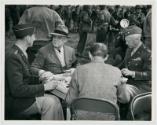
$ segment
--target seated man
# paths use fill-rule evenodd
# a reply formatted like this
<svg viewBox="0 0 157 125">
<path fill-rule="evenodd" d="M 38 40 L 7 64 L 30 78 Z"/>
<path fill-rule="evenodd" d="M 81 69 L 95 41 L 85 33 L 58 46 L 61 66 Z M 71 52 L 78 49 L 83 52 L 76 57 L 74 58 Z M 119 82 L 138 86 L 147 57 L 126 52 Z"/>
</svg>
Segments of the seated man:
<svg viewBox="0 0 157 125">
<path fill-rule="evenodd" d="M 83 65 L 77 67 L 73 74 L 71 82 L 69 86 L 69 90 L 66 97 L 66 102 L 70 105 L 74 99 L 86 97 L 87 98 L 102 99 L 100 100 L 106 99 L 116 104 L 117 102 L 117 97 L 120 96 L 116 94 L 119 93 L 118 89 L 120 88 L 125 90 L 125 83 L 121 84 L 122 81 L 121 76 L 122 76 L 121 71 L 117 68 L 108 64 L 105 64 L 104 61 L 106 60 L 107 54 L 107 47 L 102 43 L 94 43 L 89 49 L 89 54 L 91 61 L 90 63 Z M 127 97 L 123 97 L 119 98 L 121 102 L 125 102 L 125 98 Z"/>
<path fill-rule="evenodd" d="M 48 71 L 55 74 L 62 73 L 64 72 L 64 70 L 71 68 L 76 61 L 75 54 L 75 53 L 74 49 L 68 46 L 64 45 L 65 42 L 67 42 L 68 33 L 68 29 L 63 25 L 59 25 L 56 29 L 55 32 L 50 34 L 53 38 L 52 37 L 52 42 L 45 46 L 41 48 L 37 54 L 35 59 L 32 64 L 32 70 L 33 70 L 35 74 L 39 74 L 39 72 L 45 70 L 43 71 Z"/>
<path fill-rule="evenodd" d="M 39 113 L 41 114 L 41 119 L 44 120 L 60 120 L 64 119 L 63 114 L 62 108 L 59 100 L 56 96 L 50 95 L 44 95 L 45 90 L 46 91 L 53 90 L 57 86 L 57 82 L 48 82 L 45 84 L 39 84 L 31 83 L 31 72 L 27 57 L 26 49 L 32 46 L 35 39 L 35 35 L 34 34 L 35 28 L 30 24 L 22 24 L 14 27 L 14 32 L 17 39 L 17 40 L 13 46 L 6 55 L 5 66 L 5 97 L 5 107 L 6 119 L 10 118 L 13 119 L 18 118 L 14 116 L 16 116 L 27 115 Z"/>
<path fill-rule="evenodd" d="M 151 90 L 151 54 L 146 48 L 142 42 L 141 39 L 141 35 L 142 31 L 141 28 L 138 27 L 134 25 L 133 26 L 129 26 L 129 27 L 125 29 L 125 37 L 126 43 L 128 46 L 124 60 L 121 67 L 122 69 L 122 74 L 126 77 L 128 77 L 127 88 L 128 91 L 126 91 L 129 98 L 127 99 L 128 101 L 129 102 L 135 95 L 146 92 L 150 92 Z"/>
</svg>

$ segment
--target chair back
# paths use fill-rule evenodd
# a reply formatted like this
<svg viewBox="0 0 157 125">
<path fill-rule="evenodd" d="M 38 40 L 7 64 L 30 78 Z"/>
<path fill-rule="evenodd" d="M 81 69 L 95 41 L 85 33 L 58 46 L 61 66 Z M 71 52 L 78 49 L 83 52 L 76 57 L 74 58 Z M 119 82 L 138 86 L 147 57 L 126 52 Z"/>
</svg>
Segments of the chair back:
<svg viewBox="0 0 157 125">
<path fill-rule="evenodd" d="M 151 120 L 151 92 L 147 92 L 149 93 L 143 93 L 138 95 L 134 97 L 130 105 L 131 116 L 133 120 Z"/>
<path fill-rule="evenodd" d="M 114 120 L 119 120 L 120 118 L 119 113 L 119 109 L 117 105 L 107 100 L 103 100 L 87 98 L 81 98 L 74 100 L 71 106 L 72 116 L 72 120 L 76 120 L 78 116 L 77 116 L 79 111 L 81 111 L 82 112 L 82 118 L 78 120 L 111 120 L 109 119 L 111 118 L 113 120 L 110 116 L 114 116 Z M 105 114 L 108 118 L 106 119 L 106 118 L 103 118 L 103 114 L 104 116 L 105 117 Z M 83 113 L 84 115 L 86 111 L 87 112 L 89 113 L 86 113 L 86 116 L 83 116 Z M 90 117 L 90 115 L 92 116 L 94 117 Z M 101 116 L 101 118 L 98 117 Z M 88 118 L 87 116 L 88 114 Z"/>
</svg>

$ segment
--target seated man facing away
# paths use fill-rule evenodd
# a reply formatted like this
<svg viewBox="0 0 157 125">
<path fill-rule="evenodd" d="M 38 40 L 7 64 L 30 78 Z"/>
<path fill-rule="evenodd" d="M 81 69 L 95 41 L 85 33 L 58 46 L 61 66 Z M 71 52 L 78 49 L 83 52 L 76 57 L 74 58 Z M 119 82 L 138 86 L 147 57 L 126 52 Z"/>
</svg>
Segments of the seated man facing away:
<svg viewBox="0 0 157 125">
<path fill-rule="evenodd" d="M 50 75 L 48 74 L 52 75 L 51 73 L 56 74 L 63 73 L 65 69 L 66 70 L 70 68 L 75 64 L 76 60 L 75 53 L 74 49 L 68 46 L 64 45 L 65 42 L 67 42 L 68 34 L 68 28 L 63 25 L 58 25 L 58 26 L 54 32 L 54 33 L 49 34 L 52 35 L 52 42 L 45 46 L 40 49 L 37 54 L 35 59 L 32 64 L 32 70 L 33 70 L 35 74 L 40 74 L 40 71 L 49 71 L 44 75 L 48 77 Z"/>
<path fill-rule="evenodd" d="M 56 96 L 50 95 L 45 95 L 44 92 L 47 91 L 52 90 L 57 86 L 57 82 L 48 82 L 45 84 L 39 84 L 31 83 L 31 76 L 32 76 L 29 63 L 28 62 L 26 50 L 27 48 L 32 46 L 35 39 L 35 35 L 34 34 L 35 28 L 30 24 L 22 24 L 14 27 L 14 32 L 17 39 L 17 40 L 13 46 L 6 55 L 5 66 L 5 97 L 5 107 L 6 119 L 10 116 L 11 119 L 18 118 L 14 116 L 29 115 L 39 113 L 41 114 L 41 119 L 44 120 L 64 120 L 62 108 L 59 100 Z"/>
<path fill-rule="evenodd" d="M 117 99 L 118 97 L 117 93 L 119 93 L 118 90 L 120 88 L 125 90 L 125 85 L 127 84 L 123 83 L 121 85 L 122 79 L 121 75 L 122 77 L 121 71 L 117 68 L 108 64 L 105 64 L 104 61 L 106 60 L 107 54 L 107 46 L 102 43 L 95 43 L 91 45 L 89 49 L 89 54 L 91 61 L 90 63 L 83 65 L 77 67 L 73 74 L 71 82 L 69 86 L 69 90 L 66 97 L 66 102 L 70 105 L 73 101 L 74 100 L 78 98 L 84 98 L 82 97 L 89 98 L 99 99 L 101 100 L 105 99 L 110 101 L 115 104 L 117 103 Z M 125 101 L 126 96 L 120 98 L 121 103 L 122 102 L 126 102 Z"/>
</svg>

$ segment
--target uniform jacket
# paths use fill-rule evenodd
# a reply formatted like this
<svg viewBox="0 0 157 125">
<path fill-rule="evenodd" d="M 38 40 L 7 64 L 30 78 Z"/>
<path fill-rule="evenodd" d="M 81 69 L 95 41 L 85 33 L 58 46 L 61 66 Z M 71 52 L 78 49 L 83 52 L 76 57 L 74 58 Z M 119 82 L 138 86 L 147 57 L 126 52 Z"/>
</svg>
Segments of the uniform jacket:
<svg viewBox="0 0 157 125">
<path fill-rule="evenodd" d="M 63 73 L 65 69 L 67 69 L 71 68 L 76 61 L 75 53 L 74 49 L 68 46 L 63 46 L 64 48 L 64 57 L 66 66 L 64 67 L 62 67 L 60 62 L 57 56 L 52 43 L 49 43 L 49 44 L 41 48 L 37 54 L 35 59 L 32 64 L 32 69 L 33 69 L 35 74 L 40 70 L 38 69 L 42 69 L 48 71 L 49 71 L 55 74 L 62 73 Z"/>
<path fill-rule="evenodd" d="M 34 24 L 36 27 L 36 31 L 35 33 L 37 40 L 49 39 L 48 36 L 49 33 L 54 32 L 55 29 L 57 25 L 62 25 L 64 24 L 63 21 L 57 12 L 47 7 L 41 6 L 36 6 L 31 8 L 30 8 L 24 11 L 24 12 L 19 21 L 19 24 L 23 24 L 28 23 Z"/>
<path fill-rule="evenodd" d="M 91 29 L 91 22 L 90 15 L 88 11 L 83 10 L 80 15 L 80 24 L 79 29 L 80 27 L 80 32 L 83 32 L 81 31 L 85 32 L 89 32 Z"/>
<path fill-rule="evenodd" d="M 33 104 L 35 100 L 35 97 L 44 95 L 44 86 L 41 84 L 32 85 L 34 84 L 32 83 L 31 82 L 31 73 L 29 64 L 25 56 L 21 50 L 15 45 L 9 50 L 10 51 L 6 54 L 5 65 L 5 108 L 7 113 L 11 112 L 14 113 L 20 112 L 24 110 Z"/>
<path fill-rule="evenodd" d="M 133 50 L 129 49 L 127 50 L 126 55 L 124 59 L 123 67 L 127 68 L 132 71 L 135 71 L 135 77 L 134 79 L 130 77 L 129 76 L 128 83 L 131 84 L 132 84 L 136 86 L 141 89 L 143 89 L 149 91 L 150 91 L 151 85 L 150 83 L 151 79 L 151 55 L 150 53 L 143 44 L 142 44 L 135 53 L 131 56 L 131 51 Z"/>
</svg>

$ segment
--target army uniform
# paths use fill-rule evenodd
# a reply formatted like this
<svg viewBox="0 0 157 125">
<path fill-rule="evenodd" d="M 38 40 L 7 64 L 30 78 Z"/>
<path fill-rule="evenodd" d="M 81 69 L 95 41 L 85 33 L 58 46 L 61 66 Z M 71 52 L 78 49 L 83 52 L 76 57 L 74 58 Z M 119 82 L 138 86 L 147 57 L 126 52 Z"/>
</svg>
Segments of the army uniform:
<svg viewBox="0 0 157 125">
<path fill-rule="evenodd" d="M 129 75 L 125 76 L 128 77 L 128 82 L 126 82 L 132 86 L 129 86 L 131 97 L 133 97 L 138 94 L 141 93 L 151 91 L 151 54 L 150 52 L 144 45 L 141 41 L 139 41 L 140 44 L 136 46 L 138 47 L 129 48 L 127 49 L 123 63 L 123 68 L 129 69 L 128 70 L 133 73 L 133 75 Z M 131 35 L 136 34 L 140 34 L 142 33 L 142 29 L 136 26 L 137 25 L 132 25 L 125 29 L 124 34 L 125 32 L 125 37 Z M 122 68 L 122 73 L 123 71 L 123 69 Z M 129 44 L 128 45 L 129 47 Z"/>
<path fill-rule="evenodd" d="M 151 83 L 150 85 L 151 77 L 151 55 L 150 53 L 143 44 L 142 44 L 135 53 L 131 56 L 131 51 L 133 50 L 129 49 L 127 50 L 126 55 L 124 60 L 124 64 L 125 68 L 127 68 L 132 71 L 135 71 L 135 78 L 128 77 L 128 84 L 134 85 L 135 86 L 143 92 L 150 91 L 151 91 Z"/>
<path fill-rule="evenodd" d="M 16 112 L 16 113 L 20 112 L 24 110 L 30 106 L 35 102 L 35 97 L 44 95 L 44 86 L 43 84 L 35 85 L 29 85 L 31 80 L 31 76 L 30 67 L 25 55 L 23 53 L 15 44 L 6 55 L 5 68 L 5 75 L 6 79 L 5 88 L 5 104 L 6 111 L 7 113 L 11 112 L 12 113 Z"/>
<path fill-rule="evenodd" d="M 5 59 L 5 119 L 9 120 L 11 119 L 15 120 L 16 119 L 24 119 L 32 114 L 36 114 L 37 113 L 41 114 L 41 119 L 46 120 L 59 120 L 64 119 L 63 114 L 62 108 L 59 100 L 56 96 L 52 95 L 48 95 L 44 94 L 45 89 L 46 90 L 44 86 L 46 84 L 41 84 L 33 78 L 27 58 L 27 55 L 23 47 L 23 46 L 27 48 L 28 48 L 28 41 L 27 37 L 33 44 L 34 37 L 33 36 L 35 30 L 32 24 L 22 24 L 20 25 L 16 25 L 13 29 L 15 35 L 17 39 L 17 40 L 10 50 L 6 52 Z"/>
<path fill-rule="evenodd" d="M 137 95 L 143 93 L 152 91 L 151 90 L 151 53 L 149 52 L 141 41 L 140 40 L 138 45 L 138 41 L 134 41 L 138 38 L 139 40 L 140 35 L 142 32 L 141 28 L 138 27 L 134 25 L 132 25 L 125 29 L 124 34 L 125 32 L 125 37 L 126 43 L 128 46 L 128 48 L 126 52 L 124 60 L 122 64 L 123 64 L 121 68 L 125 68 L 121 70 L 123 75 L 128 78 L 128 80 L 126 86 L 126 91 L 121 91 L 121 97 L 124 93 L 124 95 L 127 95 L 127 101 L 125 105 L 120 104 L 120 112 L 121 118 L 125 120 L 129 118 L 128 116 L 130 115 L 129 108 L 129 102 Z M 139 35 L 138 37 L 133 36 L 127 37 L 130 35 L 135 35 L 133 34 Z M 150 116 L 150 112 L 146 113 Z M 135 42 L 137 43 L 135 47 Z M 145 115 L 145 113 L 140 113 Z M 131 39 L 132 37 L 132 41 Z"/>
</svg>

